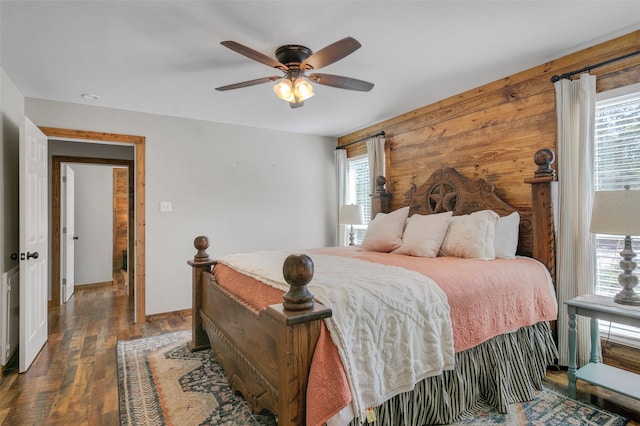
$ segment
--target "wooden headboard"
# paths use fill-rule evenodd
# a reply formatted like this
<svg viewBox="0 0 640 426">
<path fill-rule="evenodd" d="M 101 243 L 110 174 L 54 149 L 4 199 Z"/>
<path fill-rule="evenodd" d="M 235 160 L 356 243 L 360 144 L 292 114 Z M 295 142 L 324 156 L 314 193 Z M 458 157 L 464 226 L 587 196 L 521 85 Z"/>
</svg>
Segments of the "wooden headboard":
<svg viewBox="0 0 640 426">
<path fill-rule="evenodd" d="M 552 184 L 556 179 L 556 173 L 550 166 L 555 160 L 555 154 L 550 149 L 543 149 L 536 153 L 533 160 L 539 167 L 532 178 L 525 179 L 525 183 L 532 185 L 532 208 L 528 210 L 517 208 L 504 201 L 496 194 L 494 185 L 482 179 L 472 180 L 460 175 L 455 168 L 444 168 L 436 170 L 426 181 L 418 186 L 414 181 L 404 195 L 402 206 L 410 206 L 410 214 L 431 214 L 452 211 L 454 215 L 461 215 L 488 209 L 493 210 L 501 216 L 506 216 L 517 210 L 520 216 L 519 241 L 517 254 L 535 258 L 547 266 L 555 283 L 555 236 L 553 218 L 553 209 Z M 391 194 L 384 190 L 385 178 L 380 176 L 377 180 L 377 191 L 372 196 L 372 218 L 378 212 L 389 212 Z"/>
<path fill-rule="evenodd" d="M 410 189 L 405 193 L 402 205 L 410 207 L 409 215 L 418 214 L 425 215 L 450 211 L 455 215 L 463 215 L 483 210 L 493 210 L 501 216 L 505 216 L 517 211 L 520 216 L 520 225 L 518 254 L 531 257 L 533 252 L 532 241 L 532 235 L 531 212 L 522 211 L 507 203 L 497 196 L 494 185 L 487 182 L 483 179 L 471 180 L 459 174 L 455 168 L 437 169 L 420 187 L 413 183 Z"/>
</svg>

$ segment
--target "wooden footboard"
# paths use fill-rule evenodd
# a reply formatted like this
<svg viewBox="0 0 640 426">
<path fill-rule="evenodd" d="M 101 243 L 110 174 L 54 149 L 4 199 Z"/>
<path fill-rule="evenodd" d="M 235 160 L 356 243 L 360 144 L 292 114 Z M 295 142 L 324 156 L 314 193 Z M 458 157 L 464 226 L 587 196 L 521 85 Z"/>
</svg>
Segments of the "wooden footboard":
<svg viewBox="0 0 640 426">
<path fill-rule="evenodd" d="M 243 394 L 253 412 L 268 410 L 275 414 L 280 425 L 301 425 L 305 423 L 305 399 L 308 376 L 312 357 L 320 331 L 320 320 L 331 315 L 331 310 L 313 301 L 313 297 L 306 289 L 306 283 L 311 279 L 312 271 L 307 264 L 288 259 L 289 274 L 285 268 L 285 278 L 293 289 L 285 295 L 286 310 L 283 304 L 271 305 L 261 312 L 257 312 L 244 302 L 218 285 L 211 271 L 212 262 L 205 253 L 209 243 L 207 237 L 199 237 L 193 242 L 199 252 L 189 264 L 193 267 L 193 340 L 189 345 L 194 350 L 203 349 L 211 345 L 212 351 L 223 367 L 231 387 Z M 296 310 L 296 303 L 305 306 L 303 310 Z"/>
</svg>

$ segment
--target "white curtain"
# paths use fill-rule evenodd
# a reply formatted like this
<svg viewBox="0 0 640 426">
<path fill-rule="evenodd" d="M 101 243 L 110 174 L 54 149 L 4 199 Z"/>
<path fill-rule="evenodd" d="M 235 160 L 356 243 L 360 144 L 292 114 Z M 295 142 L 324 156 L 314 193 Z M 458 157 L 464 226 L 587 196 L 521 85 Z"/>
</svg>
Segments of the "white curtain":
<svg viewBox="0 0 640 426">
<path fill-rule="evenodd" d="M 347 188 L 348 184 L 347 179 L 347 154 L 345 149 L 335 149 L 335 156 L 336 177 L 337 189 L 337 196 L 338 194 L 337 205 L 338 209 L 336 218 L 339 218 L 339 212 L 341 207 L 346 204 Z M 347 225 L 340 224 L 338 219 L 338 238 L 337 242 L 338 246 L 348 246 L 348 234 Z"/>
<path fill-rule="evenodd" d="M 562 79 L 555 83 L 557 117 L 558 115 L 558 167 L 560 174 L 558 193 L 556 248 L 556 283 L 559 307 L 558 325 L 559 365 L 568 365 L 568 315 L 564 302 L 577 296 L 594 292 L 595 268 L 595 237 L 589 231 L 593 194 L 593 147 L 595 108 L 595 95 L 596 77 L 583 73 L 577 81 Z M 578 334 L 577 357 L 578 367 L 588 363 L 590 347 L 589 318 L 578 317 Z"/>
<path fill-rule="evenodd" d="M 385 138 L 381 134 L 367 139 L 366 141 L 368 161 L 369 163 L 370 189 L 370 194 L 374 194 L 376 190 L 376 180 L 378 176 L 385 176 Z"/>
</svg>

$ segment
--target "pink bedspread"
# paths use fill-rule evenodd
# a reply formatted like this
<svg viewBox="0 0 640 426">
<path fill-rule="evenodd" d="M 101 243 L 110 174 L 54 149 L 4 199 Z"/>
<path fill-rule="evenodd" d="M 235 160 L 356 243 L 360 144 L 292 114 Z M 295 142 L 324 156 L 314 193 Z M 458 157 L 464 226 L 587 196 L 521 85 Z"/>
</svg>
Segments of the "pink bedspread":
<svg viewBox="0 0 640 426">
<path fill-rule="evenodd" d="M 422 258 L 384 253 L 369 252 L 354 248 L 323 248 L 306 251 L 313 259 L 313 253 L 351 257 L 371 262 L 398 266 L 419 272 L 433 279 L 442 289 L 448 298 L 454 335 L 454 345 L 457 353 L 482 343 L 498 335 L 542 321 L 555 320 L 557 315 L 557 304 L 544 266 L 538 262 L 528 258 L 498 259 L 491 261 L 471 260 L 452 257 Z M 324 325 L 313 358 L 307 391 L 307 425 L 321 425 L 350 402 L 351 395 L 337 349 Z M 271 304 L 282 302 L 282 292 L 270 286 L 261 285 L 257 291 L 253 280 L 236 273 L 221 265 L 216 265 L 214 272 L 218 283 L 259 310 Z"/>
</svg>

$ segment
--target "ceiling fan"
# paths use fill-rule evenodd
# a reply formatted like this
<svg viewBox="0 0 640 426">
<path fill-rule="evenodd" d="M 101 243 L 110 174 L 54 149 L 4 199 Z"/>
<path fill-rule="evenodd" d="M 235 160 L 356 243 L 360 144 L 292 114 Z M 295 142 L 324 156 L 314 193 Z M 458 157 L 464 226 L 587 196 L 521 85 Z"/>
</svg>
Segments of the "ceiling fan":
<svg viewBox="0 0 640 426">
<path fill-rule="evenodd" d="M 222 41 L 222 45 L 251 59 L 282 71 L 283 75 L 270 76 L 219 87 L 215 90 L 224 91 L 280 80 L 274 87 L 274 91 L 279 98 L 289 102 L 291 108 L 297 108 L 303 106 L 305 100 L 315 95 L 310 81 L 319 84 L 343 89 L 368 92 L 373 88 L 375 84 L 361 80 L 337 75 L 319 73 L 305 74 L 306 72 L 329 65 L 345 57 L 361 47 L 360 43 L 352 37 L 346 37 L 323 48 L 315 53 L 309 48 L 299 45 L 285 45 L 278 48 L 275 53 L 276 58 L 270 57 L 248 47 L 233 41 Z"/>
</svg>

